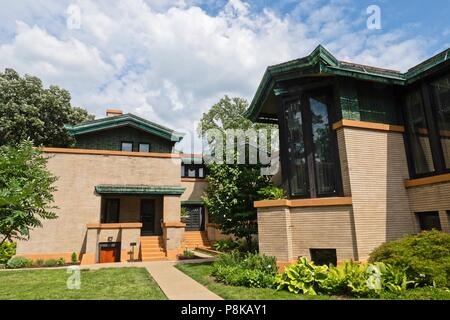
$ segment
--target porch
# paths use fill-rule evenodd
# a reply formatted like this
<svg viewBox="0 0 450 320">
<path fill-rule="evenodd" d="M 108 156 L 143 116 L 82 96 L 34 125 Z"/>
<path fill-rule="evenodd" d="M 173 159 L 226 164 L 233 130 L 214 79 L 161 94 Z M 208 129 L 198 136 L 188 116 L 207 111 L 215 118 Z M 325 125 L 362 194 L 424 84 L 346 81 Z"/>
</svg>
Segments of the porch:
<svg viewBox="0 0 450 320">
<path fill-rule="evenodd" d="M 95 187 L 95 191 L 99 195 L 101 204 L 97 222 L 87 224 L 86 243 L 82 264 L 95 263 L 103 263 L 133 261 L 149 261 L 173 259 L 182 251 L 182 242 L 186 225 L 180 221 L 180 195 L 184 192 L 184 188 L 177 186 L 155 186 L 101 185 Z"/>
</svg>

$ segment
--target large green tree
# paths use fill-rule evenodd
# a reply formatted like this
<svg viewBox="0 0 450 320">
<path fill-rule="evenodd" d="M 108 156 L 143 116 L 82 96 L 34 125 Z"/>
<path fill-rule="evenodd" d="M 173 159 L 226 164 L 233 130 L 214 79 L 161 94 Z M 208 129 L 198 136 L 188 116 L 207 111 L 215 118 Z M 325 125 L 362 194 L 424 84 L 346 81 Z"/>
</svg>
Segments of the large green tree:
<svg viewBox="0 0 450 320">
<path fill-rule="evenodd" d="M 204 196 L 204 202 L 213 221 L 219 224 L 221 231 L 225 234 L 231 234 L 239 238 L 245 238 L 250 249 L 251 238 L 257 233 L 257 212 L 253 205 L 254 201 L 261 199 L 260 190 L 271 185 L 270 177 L 261 175 L 261 164 L 244 164 L 208 163 L 208 186 Z M 244 113 L 248 107 L 247 100 L 240 98 L 232 98 L 225 96 L 206 113 L 202 117 L 198 131 L 199 135 L 203 138 L 206 131 L 210 129 L 216 129 L 223 133 L 231 129 L 239 129 L 244 130 L 265 128 L 271 130 L 274 126 L 253 123 L 245 117 Z M 237 150 L 234 150 L 234 159 L 238 159 Z M 213 150 L 215 141 L 211 141 Z M 225 144 L 225 148 L 231 148 Z"/>
<path fill-rule="evenodd" d="M 0 73 L 0 145 L 10 144 L 13 145 L 27 139 L 32 141 L 36 146 L 41 145 L 52 147 L 69 147 L 75 142 L 64 127 L 64 124 L 76 124 L 84 121 L 93 119 L 95 116 L 89 115 L 87 111 L 81 108 L 71 106 L 71 97 L 69 92 L 56 86 L 51 86 L 47 89 L 43 87 L 42 81 L 39 78 L 27 75 L 22 77 L 15 71 L 11 69 L 6 69 L 4 73 Z"/>
<path fill-rule="evenodd" d="M 38 149 L 34 148 L 31 141 L 25 141 L 15 146 L 6 145 L 0 147 L 0 245 L 8 240 L 12 241 L 16 239 L 28 239 L 30 229 L 43 226 L 41 220 L 57 218 L 56 214 L 52 212 L 53 192 L 56 190 L 53 184 L 57 180 L 46 168 L 47 160 Z"/>
</svg>

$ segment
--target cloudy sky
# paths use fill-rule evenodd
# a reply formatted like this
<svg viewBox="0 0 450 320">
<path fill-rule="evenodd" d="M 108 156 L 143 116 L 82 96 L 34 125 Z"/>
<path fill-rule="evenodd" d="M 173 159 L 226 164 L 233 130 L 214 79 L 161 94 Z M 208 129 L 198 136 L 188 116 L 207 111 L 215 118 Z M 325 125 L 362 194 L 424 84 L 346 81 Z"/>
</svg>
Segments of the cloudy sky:
<svg viewBox="0 0 450 320">
<path fill-rule="evenodd" d="M 226 94 L 251 99 L 267 66 L 308 55 L 319 43 L 323 45 L 339 59 L 404 71 L 432 55 L 450 47 L 450 24 L 448 18 L 450 0 L 289 0 L 281 1 L 259 0 L 253 1 L 229 0 L 208 1 L 196 0 L 68 0 L 0 0 L 0 69 L 11 68 L 40 77 L 46 85 L 56 84 L 71 91 L 73 104 L 84 107 L 99 118 L 107 108 L 119 108 L 181 131 L 192 131 L 195 123 L 208 108 Z M 374 4 L 381 8 L 381 29 L 367 29 L 367 7 Z"/>
</svg>

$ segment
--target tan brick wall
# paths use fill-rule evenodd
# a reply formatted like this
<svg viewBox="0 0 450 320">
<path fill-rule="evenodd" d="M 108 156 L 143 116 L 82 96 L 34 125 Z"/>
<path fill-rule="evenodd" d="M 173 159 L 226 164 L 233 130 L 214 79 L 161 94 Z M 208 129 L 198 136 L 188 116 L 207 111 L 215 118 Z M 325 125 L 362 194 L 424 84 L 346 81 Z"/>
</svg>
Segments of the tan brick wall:
<svg viewBox="0 0 450 320">
<path fill-rule="evenodd" d="M 341 176 L 344 196 L 351 196 L 351 187 L 350 183 L 349 170 L 347 158 L 347 153 L 345 140 L 344 131 L 343 129 L 338 129 L 336 133 L 337 137 L 338 145 L 338 149 L 340 162 L 341 172 Z"/>
<path fill-rule="evenodd" d="M 59 208 L 54 211 L 59 215 L 58 219 L 43 222 L 43 228 L 38 228 L 32 231 L 30 241 L 23 241 L 18 243 L 17 253 L 72 252 L 79 252 L 84 250 L 86 246 L 86 224 L 100 222 L 101 202 L 101 197 L 94 192 L 94 186 L 101 184 L 126 184 L 167 185 L 180 186 L 180 159 L 101 155 L 69 154 L 59 153 L 55 154 L 47 154 L 49 158 L 48 169 L 59 178 L 56 184 L 57 190 L 54 195 L 55 204 Z M 176 215 L 176 209 L 171 213 Z"/>
<path fill-rule="evenodd" d="M 191 200 L 200 201 L 206 188 L 208 183 L 205 181 L 181 181 L 181 186 L 186 188 L 186 190 L 183 194 L 180 199 L 182 201 L 186 201 Z"/>
<path fill-rule="evenodd" d="M 337 131 L 343 131 L 345 143 L 350 182 L 352 193 L 356 235 L 359 260 L 365 260 L 374 248 L 387 241 L 415 232 L 415 224 L 414 217 L 410 210 L 408 196 L 403 182 L 409 177 L 402 133 L 350 128 L 342 128 Z"/>
</svg>

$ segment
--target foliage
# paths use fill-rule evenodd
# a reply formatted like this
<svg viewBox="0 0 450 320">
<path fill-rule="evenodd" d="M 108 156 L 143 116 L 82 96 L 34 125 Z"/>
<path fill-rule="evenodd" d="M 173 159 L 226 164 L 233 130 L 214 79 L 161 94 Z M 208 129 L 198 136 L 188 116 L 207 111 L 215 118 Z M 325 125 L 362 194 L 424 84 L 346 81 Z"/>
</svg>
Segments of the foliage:
<svg viewBox="0 0 450 320">
<path fill-rule="evenodd" d="M 370 265 L 365 265 L 352 262 L 348 262 L 338 267 L 332 266 L 316 266 L 313 262 L 308 262 L 306 258 L 300 258 L 298 262 L 290 266 L 286 267 L 285 272 L 277 276 L 276 282 L 278 290 L 285 290 L 297 294 L 317 295 L 317 294 L 340 295 L 359 297 L 376 297 L 385 292 L 391 292 L 396 294 L 400 294 L 414 285 L 414 281 L 408 280 L 405 270 L 397 267 L 381 263 Z"/>
<path fill-rule="evenodd" d="M 190 213 L 188 209 L 184 207 L 181 207 L 180 212 L 180 217 L 185 219 L 189 217 L 190 215 Z"/>
<path fill-rule="evenodd" d="M 239 243 L 238 242 L 231 239 L 222 239 L 217 241 L 216 241 L 213 246 L 215 250 L 222 252 L 228 252 L 236 249 L 239 247 Z"/>
<path fill-rule="evenodd" d="M 45 261 L 42 259 L 39 259 L 35 260 L 33 264 L 37 267 L 41 267 L 43 266 Z"/>
<path fill-rule="evenodd" d="M 51 210 L 52 209 L 49 205 L 53 202 L 53 193 L 56 189 L 52 184 L 57 180 L 46 168 L 47 159 L 43 157 L 41 152 L 33 147 L 31 142 L 27 141 L 15 146 L 0 146 L 0 245 L 7 240 L 17 239 L 28 240 L 30 229 L 36 228 L 42 226 L 41 220 L 58 218 Z"/>
<path fill-rule="evenodd" d="M 45 260 L 43 266 L 46 267 L 53 267 L 58 265 L 58 260 L 54 259 L 47 259 L 49 260 Z"/>
<path fill-rule="evenodd" d="M 0 264 L 6 264 L 16 253 L 16 243 L 12 242 L 4 242 L 4 243 L 0 245 Z"/>
<path fill-rule="evenodd" d="M 278 200 L 283 199 L 285 198 L 284 191 L 282 188 L 276 186 L 270 185 L 269 185 L 258 190 L 258 194 L 261 199 L 266 200 Z"/>
<path fill-rule="evenodd" d="M 257 234 L 257 212 L 253 204 L 255 200 L 261 200 L 258 191 L 270 184 L 270 178 L 261 175 L 259 166 L 236 165 L 218 164 L 214 163 L 209 166 L 208 185 L 203 198 L 205 205 L 208 209 L 209 215 L 213 217 L 214 221 L 219 224 L 222 233 L 227 234 L 231 234 L 239 238 L 245 238 L 250 247 L 252 236 Z"/>
<path fill-rule="evenodd" d="M 382 262 L 406 269 L 407 277 L 414 279 L 420 286 L 429 285 L 435 285 L 439 287 L 450 287 L 450 235 L 435 230 L 433 231 L 423 232 L 417 235 L 407 236 L 399 240 L 386 243 L 377 248 L 371 253 L 369 262 Z"/>
<path fill-rule="evenodd" d="M 216 260 L 213 265 L 212 275 L 214 276 L 217 281 L 230 285 L 237 286 L 242 286 L 256 288 L 264 288 L 271 287 L 274 282 L 277 270 L 276 263 L 276 259 L 273 257 L 269 257 L 251 253 L 243 254 L 237 251 L 233 251 L 233 252 L 221 254 Z"/>
<path fill-rule="evenodd" d="M 61 257 L 62 258 L 58 258 L 56 261 L 56 265 L 58 266 L 62 266 L 66 265 L 66 263 L 65 259 Z"/>
<path fill-rule="evenodd" d="M 12 269 L 28 267 L 32 265 L 32 260 L 30 260 L 24 257 L 20 256 L 13 256 L 7 263 L 7 267 Z"/>
<path fill-rule="evenodd" d="M 36 77 L 26 75 L 22 77 L 15 71 L 11 69 L 6 69 L 4 73 L 0 73 L 0 124 L 0 145 L 11 144 L 17 144 L 24 140 L 29 139 L 36 145 L 42 145 L 54 147 L 68 147 L 73 145 L 74 140 L 68 133 L 64 126 L 66 124 L 76 124 L 88 120 L 92 120 L 94 117 L 88 114 L 86 110 L 76 107 L 72 107 L 70 103 L 71 98 L 69 92 L 56 86 L 51 86 L 47 89 L 44 88 L 41 80 Z"/>
<path fill-rule="evenodd" d="M 78 257 L 76 253 L 74 251 L 71 255 L 71 263 L 73 264 L 77 264 L 78 262 Z"/>
<path fill-rule="evenodd" d="M 186 257 L 193 257 L 195 256 L 194 252 L 190 251 L 192 250 L 185 249 L 183 252 L 183 256 Z"/>
</svg>

